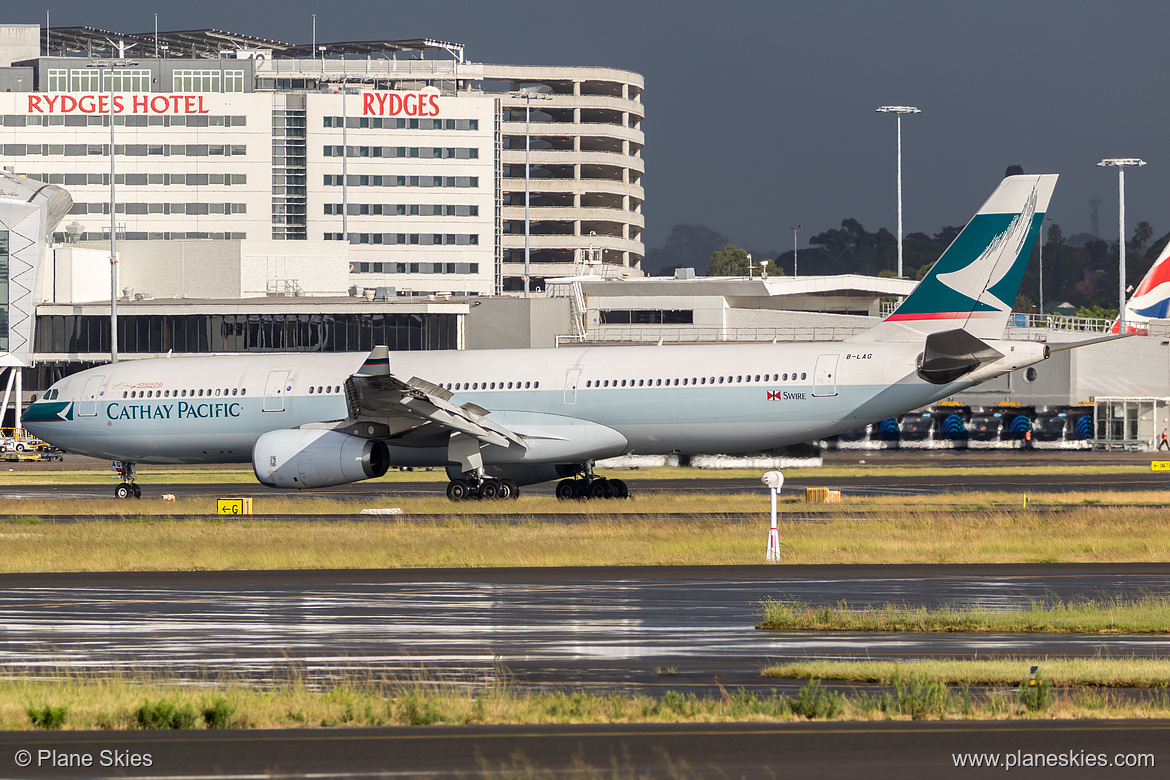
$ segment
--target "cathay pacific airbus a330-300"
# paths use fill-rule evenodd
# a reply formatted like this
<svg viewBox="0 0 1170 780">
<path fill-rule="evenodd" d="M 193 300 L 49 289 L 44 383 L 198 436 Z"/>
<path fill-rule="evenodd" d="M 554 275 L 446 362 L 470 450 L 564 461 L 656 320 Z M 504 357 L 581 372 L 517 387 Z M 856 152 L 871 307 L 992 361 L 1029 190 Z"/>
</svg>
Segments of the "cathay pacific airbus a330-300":
<svg viewBox="0 0 1170 780">
<path fill-rule="evenodd" d="M 1005 178 L 919 285 L 891 315 L 865 333 L 842 342 L 652 346 L 389 353 L 384 346 L 370 353 L 243 355 L 125 361 L 84 371 L 56 382 L 26 413 L 23 423 L 35 435 L 75 453 L 122 461 L 124 481 L 115 489 L 120 497 L 141 494 L 134 480 L 135 463 L 252 462 L 258 481 L 273 488 L 312 489 L 380 477 L 392 466 L 447 467 L 450 499 L 516 496 L 517 486 L 558 479 L 559 497 L 615 497 L 627 494 L 623 482 L 594 474 L 593 461 L 625 454 L 744 453 L 811 441 L 922 407 L 976 384 L 1046 359 L 1045 344 L 1002 339 L 1006 323 L 1057 179 L 1056 175 L 1022 175 Z"/>
</svg>

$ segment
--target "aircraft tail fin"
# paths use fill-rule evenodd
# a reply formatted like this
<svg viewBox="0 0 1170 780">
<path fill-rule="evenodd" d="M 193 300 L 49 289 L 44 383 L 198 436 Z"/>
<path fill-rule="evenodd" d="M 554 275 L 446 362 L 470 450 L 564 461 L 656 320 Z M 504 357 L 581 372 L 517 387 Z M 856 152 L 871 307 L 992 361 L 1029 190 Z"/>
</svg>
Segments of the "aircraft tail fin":
<svg viewBox="0 0 1170 780">
<path fill-rule="evenodd" d="M 1126 334 L 1146 333 L 1149 321 L 1156 319 L 1170 319 L 1170 242 L 1158 257 L 1125 305 Z M 1119 320 L 1114 321 L 1111 332 L 1116 334 L 1120 331 Z"/>
<path fill-rule="evenodd" d="M 1007 176 L 943 254 L 923 280 L 889 317 L 858 338 L 864 340 L 911 340 L 934 332 L 962 329 L 979 339 L 998 339 L 1002 336 L 1058 177 L 1053 174 Z"/>
</svg>

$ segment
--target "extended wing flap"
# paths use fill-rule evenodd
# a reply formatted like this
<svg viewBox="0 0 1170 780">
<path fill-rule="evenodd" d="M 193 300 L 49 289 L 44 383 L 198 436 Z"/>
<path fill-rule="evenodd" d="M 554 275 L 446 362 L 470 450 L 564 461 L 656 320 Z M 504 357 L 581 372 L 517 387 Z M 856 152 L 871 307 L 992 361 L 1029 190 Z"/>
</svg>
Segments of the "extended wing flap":
<svg viewBox="0 0 1170 780">
<path fill-rule="evenodd" d="M 454 433 L 464 434 L 484 443 L 507 448 L 512 443 L 525 449 L 523 438 L 486 418 L 488 411 L 474 404 L 459 406 L 451 402 L 453 394 L 437 384 L 413 376 L 405 382 L 391 374 L 366 374 L 360 372 L 348 378 L 346 385 L 350 421 L 373 420 L 386 426 L 385 431 L 391 437 L 404 435 L 425 426 L 438 428 Z"/>
</svg>

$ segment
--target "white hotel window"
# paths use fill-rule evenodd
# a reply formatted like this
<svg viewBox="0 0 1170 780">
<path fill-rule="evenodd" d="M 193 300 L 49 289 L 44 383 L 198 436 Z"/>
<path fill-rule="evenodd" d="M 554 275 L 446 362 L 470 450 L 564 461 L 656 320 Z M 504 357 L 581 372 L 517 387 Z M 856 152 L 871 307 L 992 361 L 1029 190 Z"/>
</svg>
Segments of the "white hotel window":
<svg viewBox="0 0 1170 780">
<path fill-rule="evenodd" d="M 75 69 L 70 72 L 70 76 L 69 91 L 93 93 L 100 92 L 100 74 L 96 68 L 92 69 Z"/>
<path fill-rule="evenodd" d="M 68 91 L 68 75 L 69 73 L 67 69 L 49 69 L 47 73 L 48 77 L 48 92 L 64 92 Z"/>
<path fill-rule="evenodd" d="M 147 70 L 111 70 L 104 75 L 105 92 L 134 92 L 143 93 L 151 91 L 151 72 Z"/>
<path fill-rule="evenodd" d="M 66 91 L 95 93 L 93 92 L 151 92 L 151 74 L 149 70 L 132 70 L 120 69 L 111 71 L 98 68 L 68 70 L 49 70 L 49 92 Z M 66 73 L 68 73 L 68 88 L 66 88 Z M 102 81 L 104 75 L 104 86 Z"/>
<path fill-rule="evenodd" d="M 244 72 L 240 70 L 225 71 L 215 70 L 174 70 L 173 75 L 173 91 L 179 93 L 244 92 L 243 82 Z M 223 81 L 221 90 L 221 74 Z"/>
</svg>

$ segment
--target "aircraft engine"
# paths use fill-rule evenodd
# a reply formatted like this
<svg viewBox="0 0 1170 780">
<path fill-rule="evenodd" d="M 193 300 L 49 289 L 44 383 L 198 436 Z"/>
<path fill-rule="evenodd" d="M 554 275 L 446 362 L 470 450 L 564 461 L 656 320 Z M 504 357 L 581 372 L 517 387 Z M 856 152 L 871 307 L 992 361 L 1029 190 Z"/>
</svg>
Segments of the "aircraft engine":
<svg viewBox="0 0 1170 780">
<path fill-rule="evenodd" d="M 332 486 L 383 476 L 389 467 L 388 447 L 382 441 L 366 439 L 334 431 L 289 429 L 269 432 L 261 435 L 254 446 L 252 461 L 257 479 L 263 484 L 273 487 L 291 489 L 308 489 Z"/>
</svg>

